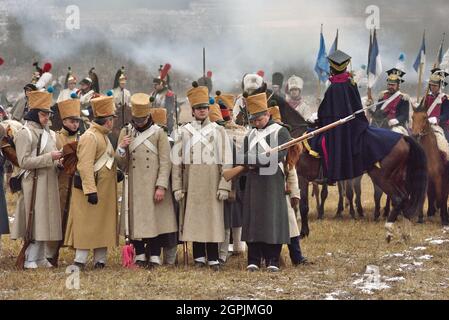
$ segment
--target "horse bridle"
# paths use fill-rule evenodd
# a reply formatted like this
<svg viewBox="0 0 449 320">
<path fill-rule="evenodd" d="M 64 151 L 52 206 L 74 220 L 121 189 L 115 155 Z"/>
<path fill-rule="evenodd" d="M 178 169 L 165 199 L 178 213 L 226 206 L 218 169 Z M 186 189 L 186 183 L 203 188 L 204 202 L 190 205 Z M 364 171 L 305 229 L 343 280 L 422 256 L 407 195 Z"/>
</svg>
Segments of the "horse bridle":
<svg viewBox="0 0 449 320">
<path fill-rule="evenodd" d="M 417 135 L 413 135 L 414 139 L 415 138 L 419 143 L 421 139 L 426 136 L 430 134 L 430 130 L 432 130 L 429 126 L 429 128 L 427 131 L 426 128 L 423 128 Z"/>
</svg>

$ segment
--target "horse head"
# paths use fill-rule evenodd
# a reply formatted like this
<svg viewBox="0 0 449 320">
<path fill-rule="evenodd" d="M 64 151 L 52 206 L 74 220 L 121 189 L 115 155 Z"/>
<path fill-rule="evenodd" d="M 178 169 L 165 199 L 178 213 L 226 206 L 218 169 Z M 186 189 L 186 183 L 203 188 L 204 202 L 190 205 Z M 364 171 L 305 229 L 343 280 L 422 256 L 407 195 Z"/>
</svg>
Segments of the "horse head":
<svg viewBox="0 0 449 320">
<path fill-rule="evenodd" d="M 417 139 L 418 139 L 426 135 L 430 132 L 431 128 L 431 126 L 428 117 L 427 112 L 423 109 L 417 108 L 419 109 L 414 110 L 412 117 L 412 123 L 411 132 L 413 137 Z"/>
</svg>

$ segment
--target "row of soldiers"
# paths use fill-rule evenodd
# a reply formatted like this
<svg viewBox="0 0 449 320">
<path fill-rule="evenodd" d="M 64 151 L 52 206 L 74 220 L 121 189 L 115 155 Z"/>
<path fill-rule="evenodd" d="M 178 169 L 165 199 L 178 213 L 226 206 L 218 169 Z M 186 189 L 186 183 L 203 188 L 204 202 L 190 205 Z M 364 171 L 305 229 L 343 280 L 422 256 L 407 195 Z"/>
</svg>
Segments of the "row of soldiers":
<svg viewBox="0 0 449 320">
<path fill-rule="evenodd" d="M 89 128 L 80 136 L 79 131 L 81 120 L 81 100 L 75 95 L 56 104 L 64 127 L 56 133 L 48 128 L 52 107 L 51 93 L 38 90 L 29 91 L 27 100 L 29 109 L 24 118 L 25 125 L 15 136 L 18 165 L 24 172 L 12 233 L 12 239 L 25 238 L 27 227 L 31 222 L 34 240 L 26 251 L 25 269 L 54 266 L 59 242 L 76 249 L 74 264 L 83 269 L 88 261 L 89 250 L 93 250 L 95 268 L 104 268 L 107 257 L 107 249 L 118 245 L 118 219 L 127 219 L 122 205 L 122 214 L 118 215 L 117 183 L 118 179 L 117 166 L 129 174 L 130 193 L 121 197 L 129 196 L 129 234 L 136 251 L 136 263 L 143 267 L 163 264 L 160 258 L 163 249 L 166 263 L 174 264 L 178 241 L 193 242 L 193 255 L 197 267 L 208 265 L 217 271 L 226 260 L 231 226 L 229 215 L 232 210 L 240 210 L 243 233 L 238 229 L 233 233 L 234 243 L 239 244 L 240 238 L 248 243 L 248 270 L 258 270 L 263 259 L 270 271 L 279 271 L 279 257 L 282 244 L 290 244 L 291 254 L 294 264 L 306 262 L 299 248 L 299 233 L 293 207 L 298 207 L 299 193 L 296 172 L 290 167 L 289 182 L 291 192 L 286 196 L 285 168 L 280 165 L 274 177 L 259 175 L 259 163 L 253 164 L 249 173 L 239 184 L 239 200 L 230 201 L 233 192 L 232 183 L 223 180 L 222 171 L 231 165 L 237 143 L 255 154 L 261 146 L 266 149 L 266 143 L 261 142 L 272 134 L 279 137 L 279 144 L 290 139 L 288 130 L 272 120 L 272 113 L 279 119 L 279 109 L 273 108 L 269 113 L 266 93 L 261 93 L 245 98 L 249 116 L 255 127 L 246 137 L 246 130 L 232 121 L 232 109 L 234 102 L 232 95 L 217 93 L 216 99 L 210 100 L 208 88 L 197 84 L 186 93 L 195 119 L 175 132 L 173 149 L 180 152 L 176 155 L 183 161 L 175 164 L 170 156 L 171 148 L 166 130 L 158 125 L 150 107 L 150 96 L 142 93 L 132 95 L 130 99 L 132 122 L 121 130 L 116 151 L 107 137 L 114 126 L 116 107 L 113 96 L 97 96 L 90 100 L 93 118 Z M 64 173 L 69 155 L 66 147 L 79 139 L 76 149 L 76 171 L 73 179 Z M 204 151 L 209 151 L 219 161 L 211 163 L 204 156 Z M 35 202 L 33 221 L 27 221 L 31 204 Z M 280 154 L 274 163 L 281 164 L 286 155 Z M 31 190 L 37 180 L 35 199 Z M 179 206 L 179 217 L 174 209 Z"/>
<path fill-rule="evenodd" d="M 130 174 L 129 234 L 136 250 L 136 263 L 141 266 L 160 265 L 162 249 L 167 263 L 174 263 L 178 241 L 193 241 L 193 253 L 196 266 L 208 265 L 217 270 L 227 257 L 226 251 L 232 225 L 226 219 L 226 212 L 240 211 L 242 234 L 237 230 L 233 235 L 234 241 L 245 240 L 248 246 L 248 270 L 259 270 L 263 259 L 271 272 L 279 270 L 279 257 L 282 244 L 289 244 L 292 260 L 296 265 L 304 262 L 299 246 L 298 229 L 294 212 L 300 198 L 295 168 L 285 166 L 287 154 L 280 152 L 274 162 L 280 166 L 272 175 L 260 174 L 264 165 L 257 162 L 251 163 L 249 172 L 233 185 L 223 179 L 222 172 L 235 161 L 236 149 L 243 148 L 245 156 L 243 163 L 247 163 L 252 156 L 291 139 L 288 131 L 279 121 L 279 108 L 268 108 L 268 100 L 283 99 L 267 89 L 261 75 L 251 74 L 243 78 L 243 89 L 251 95 L 237 98 L 217 91 L 217 97 L 211 102 L 208 87 L 196 85 L 186 93 L 194 120 L 174 132 L 172 147 L 166 132 L 156 122 L 150 107 L 150 95 L 136 94 L 129 97 L 132 117 L 131 124 L 121 130 L 116 151 L 112 146 L 107 136 L 113 128 L 116 115 L 116 97 L 95 96 L 89 100 L 94 118 L 89 128 L 80 138 L 76 152 L 78 159 L 75 183 L 68 185 L 69 177 L 62 174 L 64 156 L 60 150 L 79 136 L 81 100 L 73 97 L 58 102 L 59 112 L 63 121 L 63 129 L 54 135 L 47 127 L 49 116 L 52 112 L 49 93 L 33 90 L 28 93 L 29 111 L 25 115 L 26 125 L 16 136 L 17 154 L 20 167 L 25 170 L 12 238 L 25 236 L 34 168 L 39 177 L 34 224 L 34 242 L 28 251 L 26 267 L 50 266 L 58 242 L 65 238 L 65 244 L 76 249 L 75 264 L 82 268 L 86 265 L 89 250 L 94 249 L 94 267 L 101 268 L 105 266 L 107 249 L 118 244 L 118 218 L 126 219 L 122 205 L 122 214 L 117 215 L 117 165 Z M 396 68 L 388 71 L 388 92 L 382 92 L 381 103 L 374 112 L 373 119 L 379 115 L 390 128 L 405 124 L 411 109 L 406 95 L 399 91 L 404 73 Z M 428 97 L 429 117 L 447 133 L 447 98 L 442 91 L 446 74 L 438 70 L 433 70 Z M 300 95 L 302 87 L 301 78 L 289 78 L 290 94 L 294 97 Z M 313 112 L 307 107 L 308 116 L 293 106 L 290 97 L 288 105 L 302 116 L 306 122 L 313 122 Z M 69 207 L 64 201 L 69 190 L 71 194 L 67 223 L 63 223 L 62 208 Z M 240 122 L 239 115 L 246 117 L 252 128 L 249 132 L 233 122 Z M 58 177 L 61 194 L 57 195 L 50 186 Z M 212 164 L 204 158 L 208 152 L 220 158 Z M 173 163 L 173 150 L 183 162 Z M 36 155 L 38 143 L 41 151 Z"/>
<path fill-rule="evenodd" d="M 449 159 L 449 101 L 448 97 L 443 91 L 447 84 L 446 79 L 449 74 L 439 68 L 435 68 L 431 70 L 431 75 L 428 81 L 428 91 L 421 102 L 412 102 L 409 95 L 401 91 L 401 84 L 405 82 L 404 77 L 406 73 L 402 70 L 398 68 L 393 68 L 387 71 L 387 90 L 381 92 L 377 101 L 377 106 L 369 111 L 369 116 L 373 126 L 389 129 L 404 135 L 409 135 L 412 119 L 413 110 L 418 108 L 420 103 L 427 106 L 426 113 L 432 129 L 434 131 L 439 149 L 444 153 L 447 159 Z M 373 98 L 368 98 L 366 102 L 367 107 L 374 104 Z"/>
</svg>

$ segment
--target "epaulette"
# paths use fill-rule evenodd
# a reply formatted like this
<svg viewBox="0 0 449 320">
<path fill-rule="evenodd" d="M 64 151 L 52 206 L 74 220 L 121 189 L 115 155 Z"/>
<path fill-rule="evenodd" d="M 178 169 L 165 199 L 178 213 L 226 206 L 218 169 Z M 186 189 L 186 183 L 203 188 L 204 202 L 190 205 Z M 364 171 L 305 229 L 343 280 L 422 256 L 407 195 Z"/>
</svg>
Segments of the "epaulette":
<svg viewBox="0 0 449 320">
<path fill-rule="evenodd" d="M 402 93 L 402 99 L 405 101 L 410 101 L 410 96 L 408 94 Z"/>
<path fill-rule="evenodd" d="M 388 93 L 388 90 L 384 90 L 380 92 L 379 95 L 378 100 L 383 100 L 385 94 Z"/>
</svg>

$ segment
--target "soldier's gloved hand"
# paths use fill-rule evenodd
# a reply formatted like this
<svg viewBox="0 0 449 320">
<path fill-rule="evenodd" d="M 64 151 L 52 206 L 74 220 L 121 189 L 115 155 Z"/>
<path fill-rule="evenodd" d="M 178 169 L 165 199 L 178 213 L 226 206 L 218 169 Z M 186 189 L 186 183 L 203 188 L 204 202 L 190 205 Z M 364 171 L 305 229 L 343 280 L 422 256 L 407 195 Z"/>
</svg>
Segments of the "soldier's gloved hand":
<svg viewBox="0 0 449 320">
<path fill-rule="evenodd" d="M 218 190 L 217 193 L 217 199 L 221 201 L 224 201 L 228 199 L 229 197 L 229 191 L 223 190 Z"/>
<path fill-rule="evenodd" d="M 396 119 L 392 119 L 388 121 L 388 125 L 391 127 L 398 125 L 399 125 L 399 121 Z"/>
<path fill-rule="evenodd" d="M 294 197 L 290 199 L 291 207 L 295 210 L 297 210 L 299 206 L 300 199 L 299 199 L 295 197 Z"/>
<path fill-rule="evenodd" d="M 438 118 L 436 117 L 431 117 L 428 119 L 430 124 L 435 125 L 439 124 L 438 123 Z"/>
<path fill-rule="evenodd" d="M 88 202 L 93 205 L 96 205 L 98 202 L 98 197 L 97 193 L 92 193 L 87 195 L 88 197 Z"/>
<path fill-rule="evenodd" d="M 184 193 L 182 190 L 177 190 L 179 191 L 175 191 L 174 194 L 175 199 L 177 202 L 181 201 L 184 197 L 185 194 Z"/>
</svg>

